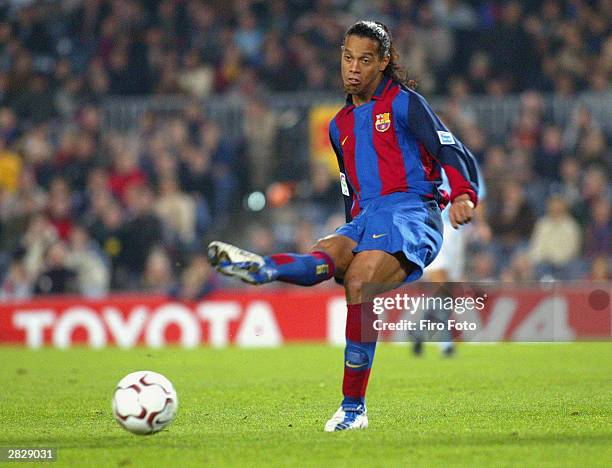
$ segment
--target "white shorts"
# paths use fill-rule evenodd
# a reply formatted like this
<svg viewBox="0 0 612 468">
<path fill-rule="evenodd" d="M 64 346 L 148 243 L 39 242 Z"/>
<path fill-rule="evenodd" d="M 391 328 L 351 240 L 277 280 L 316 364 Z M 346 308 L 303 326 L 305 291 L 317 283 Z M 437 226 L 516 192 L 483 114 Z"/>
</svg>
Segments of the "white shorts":
<svg viewBox="0 0 612 468">
<path fill-rule="evenodd" d="M 465 226 L 455 230 L 448 219 L 444 219 L 444 230 L 442 247 L 436 257 L 431 264 L 427 266 L 424 272 L 424 278 L 427 282 L 428 273 L 433 271 L 442 270 L 446 270 L 449 281 L 461 281 L 463 276 L 465 261 Z"/>
</svg>

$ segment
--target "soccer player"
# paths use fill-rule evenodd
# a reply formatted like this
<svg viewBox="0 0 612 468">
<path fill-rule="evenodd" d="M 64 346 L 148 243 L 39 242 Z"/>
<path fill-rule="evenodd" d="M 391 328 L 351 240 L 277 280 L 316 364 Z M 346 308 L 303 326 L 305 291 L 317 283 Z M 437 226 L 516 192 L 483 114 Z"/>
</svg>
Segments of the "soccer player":
<svg viewBox="0 0 612 468">
<path fill-rule="evenodd" d="M 434 283 L 438 283 L 437 294 L 443 297 L 452 296 L 453 285 L 447 283 L 462 281 L 465 263 L 466 233 L 465 228 L 453 229 L 451 223 L 449 213 L 451 207 L 446 207 L 442 212 L 442 217 L 444 229 L 444 236 L 442 246 L 438 254 L 431 264 L 424 269 L 424 280 Z M 485 186 L 477 165 L 478 181 L 478 196 L 479 204 L 475 212 L 475 218 L 480 236 L 485 241 L 490 238 L 490 229 L 486 221 L 483 202 L 486 196 Z M 437 333 L 443 356 L 454 356 L 455 348 L 452 338 L 452 334 L 446 326 L 445 330 Z M 426 310 L 423 318 L 432 321 L 448 323 L 453 310 L 444 309 L 438 310 Z M 423 342 L 425 338 L 423 333 L 415 333 L 413 341 L 413 353 L 418 356 L 423 353 Z M 450 190 L 449 180 L 443 170 L 441 190 Z"/>
<path fill-rule="evenodd" d="M 341 49 L 341 72 L 347 102 L 330 123 L 330 140 L 339 162 L 341 190 L 346 203 L 347 222 L 334 233 L 318 241 L 309 254 L 284 253 L 263 257 L 219 241 L 210 242 L 208 249 L 209 260 L 220 272 L 253 284 L 261 284 L 276 280 L 308 286 L 333 278 L 344 284 L 347 302 L 346 343 L 344 358 L 343 399 L 340 407 L 325 426 L 325 432 L 366 428 L 368 424 L 365 401 L 365 394 L 376 346 L 376 337 L 367 329 L 373 298 L 367 291 L 367 284 L 385 284 L 389 287 L 420 278 L 423 270 L 435 257 L 442 243 L 442 227 L 440 207 L 452 200 L 449 216 L 454 228 L 471 221 L 477 200 L 477 176 L 473 156 L 443 125 L 422 96 L 413 91 L 414 82 L 406 80 L 386 26 L 378 22 L 360 21 L 347 29 Z M 449 175 L 451 196 L 438 190 L 441 168 Z"/>
</svg>

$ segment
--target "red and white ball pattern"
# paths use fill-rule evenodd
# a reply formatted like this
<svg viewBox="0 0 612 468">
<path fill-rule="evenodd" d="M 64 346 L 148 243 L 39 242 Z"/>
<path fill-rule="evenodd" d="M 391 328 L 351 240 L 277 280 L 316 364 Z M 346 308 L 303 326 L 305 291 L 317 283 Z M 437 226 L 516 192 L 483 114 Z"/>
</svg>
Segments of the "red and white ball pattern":
<svg viewBox="0 0 612 468">
<path fill-rule="evenodd" d="M 139 371 L 126 375 L 117 385 L 112 402 L 113 413 L 118 423 L 127 430 L 136 434 L 150 434 L 160 431 L 174 420 L 178 407 L 178 399 L 172 384 L 167 378 L 160 374 L 150 371 Z"/>
</svg>

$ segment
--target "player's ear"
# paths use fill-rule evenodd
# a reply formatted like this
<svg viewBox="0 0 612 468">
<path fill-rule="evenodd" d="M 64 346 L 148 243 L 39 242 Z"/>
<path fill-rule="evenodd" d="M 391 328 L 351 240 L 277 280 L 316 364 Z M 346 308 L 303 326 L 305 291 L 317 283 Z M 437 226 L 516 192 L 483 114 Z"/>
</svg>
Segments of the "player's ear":
<svg viewBox="0 0 612 468">
<path fill-rule="evenodd" d="M 390 61 L 390 56 L 388 55 L 386 55 L 381 61 L 379 68 L 379 71 L 383 72 L 384 71 L 385 71 Z"/>
</svg>

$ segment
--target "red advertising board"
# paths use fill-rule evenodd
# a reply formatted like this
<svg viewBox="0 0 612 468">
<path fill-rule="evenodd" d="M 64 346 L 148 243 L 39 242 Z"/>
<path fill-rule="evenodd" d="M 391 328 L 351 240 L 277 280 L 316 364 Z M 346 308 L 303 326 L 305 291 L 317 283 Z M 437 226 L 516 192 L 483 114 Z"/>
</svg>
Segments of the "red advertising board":
<svg viewBox="0 0 612 468">
<path fill-rule="evenodd" d="M 0 344 L 23 345 L 34 348 L 45 346 L 64 348 L 83 343 L 98 348 L 113 345 L 127 348 L 139 345 L 161 347 L 169 344 L 191 347 L 202 345 L 221 347 L 229 345 L 244 346 L 276 346 L 290 342 L 324 342 L 339 344 L 343 343 L 346 305 L 341 289 L 292 289 L 279 289 L 219 291 L 199 302 L 187 303 L 160 296 L 132 295 L 115 295 L 95 300 L 76 297 L 56 297 L 38 298 L 30 301 L 0 304 Z M 464 340 L 479 341 L 567 341 L 589 339 L 611 339 L 612 323 L 609 286 L 584 285 L 552 289 L 510 287 L 487 293 L 486 308 L 466 312 L 462 318 L 474 323 L 477 329 L 463 333 Z"/>
</svg>

